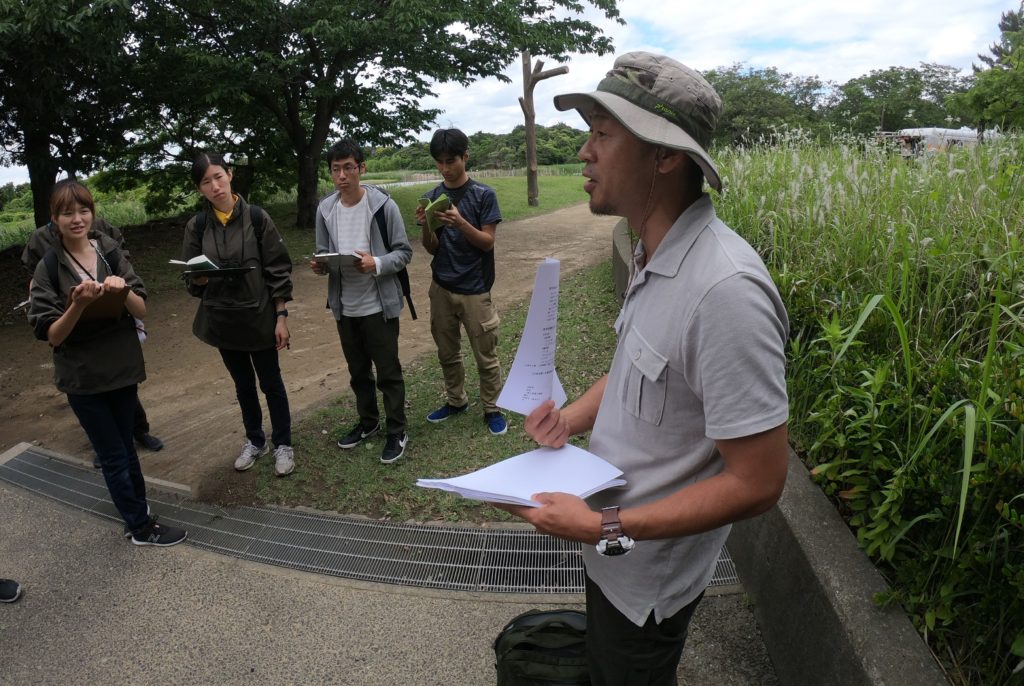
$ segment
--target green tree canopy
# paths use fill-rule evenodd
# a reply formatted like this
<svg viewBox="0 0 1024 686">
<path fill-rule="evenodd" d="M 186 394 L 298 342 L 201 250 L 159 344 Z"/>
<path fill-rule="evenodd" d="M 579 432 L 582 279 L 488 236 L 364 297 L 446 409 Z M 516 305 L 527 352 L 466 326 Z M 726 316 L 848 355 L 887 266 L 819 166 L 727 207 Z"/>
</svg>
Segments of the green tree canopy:
<svg viewBox="0 0 1024 686">
<path fill-rule="evenodd" d="M 875 131 L 892 131 L 909 127 L 958 125 L 959 120 L 947 103 L 949 96 L 966 89 L 966 81 L 955 67 L 925 63 L 919 69 L 904 67 L 892 67 L 882 70 L 872 70 L 869 74 L 849 80 L 833 91 L 827 106 L 827 118 L 836 128 L 847 129 L 859 134 L 869 134 Z"/>
<path fill-rule="evenodd" d="M 975 66 L 974 86 L 968 91 L 955 97 L 954 102 L 975 124 L 979 130 L 994 126 L 1005 128 L 1024 128 L 1024 1 L 1017 11 L 1003 13 L 999 24 L 1001 35 L 999 42 L 990 46 L 991 56 L 978 55 L 985 67 Z"/>
<path fill-rule="evenodd" d="M 438 112 L 420 108 L 420 100 L 436 83 L 455 82 L 465 85 L 489 75 L 508 81 L 501 72 L 526 49 L 561 61 L 571 52 L 609 52 L 612 45 L 597 27 L 579 17 L 584 5 L 576 0 L 505 0 L 501 2 L 482 0 L 443 4 L 419 0 L 388 1 L 372 0 L 236 0 L 228 4 L 215 0 L 138 0 L 140 54 L 149 74 L 159 74 L 163 89 L 158 127 L 179 139 L 179 156 L 188 158 L 197 147 L 234 148 L 256 160 L 269 159 L 272 167 L 287 159 L 298 182 L 298 225 L 312 227 L 317 199 L 317 177 L 322 154 L 331 136 L 349 135 L 368 146 L 398 142 L 410 132 L 425 130 Z M 618 16 L 614 0 L 587 0 L 610 19 Z"/>
<path fill-rule="evenodd" d="M 739 62 L 727 67 L 720 67 L 707 71 L 704 75 L 722 98 L 723 110 L 715 136 L 718 143 L 739 144 L 769 137 L 781 127 L 816 128 L 820 119 L 818 108 L 824 86 L 817 77 L 797 77 L 770 67 L 762 69 L 747 67 Z"/>
<path fill-rule="evenodd" d="M 518 125 L 508 134 L 478 132 L 469 135 L 469 159 L 467 169 L 521 169 L 526 165 L 525 138 L 525 125 Z M 550 127 L 537 126 L 538 163 L 544 165 L 567 164 L 579 162 L 578 152 L 587 138 L 587 132 L 560 123 Z M 375 148 L 370 165 L 373 171 L 411 170 L 431 169 L 435 166 L 426 143 L 418 142 L 401 147 L 385 146 Z"/>
<path fill-rule="evenodd" d="M 126 132 L 134 127 L 126 103 L 135 98 L 128 85 L 133 62 L 124 47 L 131 19 L 129 0 L 0 0 L 0 133 L 7 159 L 0 162 L 23 164 L 28 168 L 33 195 L 35 221 L 40 225 L 49 218 L 49 195 L 59 172 L 72 176 L 89 171 L 125 145 Z"/>
</svg>

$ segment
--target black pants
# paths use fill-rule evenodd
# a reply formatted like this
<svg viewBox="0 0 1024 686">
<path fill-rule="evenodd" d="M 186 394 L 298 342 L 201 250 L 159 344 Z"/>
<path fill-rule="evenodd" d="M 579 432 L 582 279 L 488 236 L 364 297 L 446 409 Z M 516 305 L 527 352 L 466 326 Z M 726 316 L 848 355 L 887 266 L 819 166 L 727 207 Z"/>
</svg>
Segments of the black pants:
<svg viewBox="0 0 1024 686">
<path fill-rule="evenodd" d="M 68 402 L 86 433 L 100 461 L 102 472 L 112 501 L 128 527 L 133 530 L 139 529 L 148 522 L 145 482 L 134 445 L 132 433 L 137 403 L 137 385 L 131 385 L 123 388 L 92 395 L 67 394 Z"/>
<path fill-rule="evenodd" d="M 664 618 L 660 624 L 656 623 L 653 610 L 643 627 L 639 627 L 619 612 L 607 599 L 596 584 L 586 577 L 587 630 L 586 641 L 592 686 L 676 686 L 677 672 L 690 621 L 704 593 L 671 617 Z"/>
<path fill-rule="evenodd" d="M 399 433 L 406 429 L 405 401 L 405 387 L 398 353 L 399 319 L 385 320 L 382 313 L 361 317 L 342 317 L 337 323 L 342 350 L 349 368 L 350 384 L 356 398 L 357 411 L 364 426 L 379 423 L 379 411 L 376 396 L 375 386 L 381 391 L 386 419 L 386 432 Z"/>
<path fill-rule="evenodd" d="M 260 448 L 267 442 L 262 423 L 262 413 L 256 389 L 256 379 L 266 399 L 272 427 L 271 439 L 275 446 L 292 445 L 290 408 L 278 361 L 278 352 L 275 347 L 259 351 L 243 351 L 219 349 L 223 361 L 233 380 L 247 439 Z"/>
<path fill-rule="evenodd" d="M 150 427 L 146 413 L 141 403 L 141 400 L 137 399 L 134 421 L 133 432 L 134 437 L 137 438 L 149 433 Z"/>
</svg>

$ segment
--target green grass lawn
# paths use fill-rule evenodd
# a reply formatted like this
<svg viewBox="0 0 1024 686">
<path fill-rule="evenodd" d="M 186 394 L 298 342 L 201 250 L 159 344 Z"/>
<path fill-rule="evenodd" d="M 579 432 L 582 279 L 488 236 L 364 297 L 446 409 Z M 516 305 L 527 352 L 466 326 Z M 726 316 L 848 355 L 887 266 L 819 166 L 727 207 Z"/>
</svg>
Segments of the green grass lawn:
<svg viewBox="0 0 1024 686">
<path fill-rule="evenodd" d="M 357 420 L 354 398 L 347 395 L 298 422 L 292 430 L 297 469 L 287 480 L 274 477 L 271 462 L 257 463 L 259 498 L 265 502 L 309 506 L 319 509 L 395 520 L 484 522 L 508 520 L 511 516 L 488 505 L 437 490 L 415 487 L 416 479 L 460 475 L 537 447 L 522 431 L 522 416 L 510 415 L 507 435 L 492 437 L 484 425 L 478 395 L 478 378 L 468 342 L 464 340 L 467 378 L 466 387 L 471 399 L 470 411 L 437 425 L 426 422 L 425 415 L 445 402 L 443 382 L 436 359 L 431 357 L 405 367 L 409 443 L 405 457 L 391 465 L 378 462 L 384 439 L 381 433 L 352 450 L 337 449 L 336 442 Z M 577 397 L 608 369 L 615 344 L 613 325 L 619 306 L 614 291 L 610 264 L 603 264 L 563 279 L 560 287 L 558 373 L 571 400 Z M 504 372 L 508 371 L 518 345 L 529 302 L 525 302 L 502 313 L 499 353 Z M 585 446 L 585 437 L 573 440 Z"/>
</svg>

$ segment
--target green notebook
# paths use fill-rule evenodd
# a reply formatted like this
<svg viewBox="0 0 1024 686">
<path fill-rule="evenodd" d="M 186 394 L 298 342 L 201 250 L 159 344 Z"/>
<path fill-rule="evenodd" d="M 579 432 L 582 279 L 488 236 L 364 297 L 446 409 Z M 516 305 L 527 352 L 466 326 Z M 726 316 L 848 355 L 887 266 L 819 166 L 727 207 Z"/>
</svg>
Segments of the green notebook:
<svg viewBox="0 0 1024 686">
<path fill-rule="evenodd" d="M 451 202 L 447 195 L 442 193 L 435 200 L 431 201 L 426 197 L 419 198 L 419 205 L 424 208 L 426 216 L 428 229 L 436 231 L 444 224 L 434 213 L 448 210 L 451 206 Z"/>
</svg>

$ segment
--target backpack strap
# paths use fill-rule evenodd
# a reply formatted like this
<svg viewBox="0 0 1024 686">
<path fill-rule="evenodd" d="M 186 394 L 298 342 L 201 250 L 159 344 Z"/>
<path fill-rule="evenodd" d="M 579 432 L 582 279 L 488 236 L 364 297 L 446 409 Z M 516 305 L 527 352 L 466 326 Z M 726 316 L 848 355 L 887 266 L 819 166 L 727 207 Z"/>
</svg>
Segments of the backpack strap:
<svg viewBox="0 0 1024 686">
<path fill-rule="evenodd" d="M 260 254 L 262 261 L 262 240 L 265 229 L 265 223 L 266 213 L 258 206 L 250 204 L 249 206 L 251 224 L 252 224 L 257 241 Z M 200 250 L 202 250 L 202 243 L 205 231 L 207 220 L 207 213 L 204 208 L 195 215 L 195 225 L 200 246 Z"/>
<path fill-rule="evenodd" d="M 58 286 L 59 277 L 58 276 L 58 260 L 57 253 L 51 245 L 47 250 L 42 258 L 48 275 L 51 286 L 56 289 Z"/>
<path fill-rule="evenodd" d="M 373 216 L 378 228 L 387 253 L 391 251 L 391 245 L 388 234 L 388 229 L 385 211 L 386 202 L 377 209 Z M 411 296 L 411 291 L 409 278 L 407 269 L 403 267 L 396 275 L 402 288 L 402 292 L 405 297 L 409 307 L 411 316 L 413 320 L 417 319 L 416 311 Z"/>
</svg>

